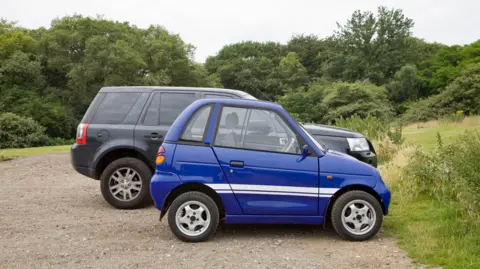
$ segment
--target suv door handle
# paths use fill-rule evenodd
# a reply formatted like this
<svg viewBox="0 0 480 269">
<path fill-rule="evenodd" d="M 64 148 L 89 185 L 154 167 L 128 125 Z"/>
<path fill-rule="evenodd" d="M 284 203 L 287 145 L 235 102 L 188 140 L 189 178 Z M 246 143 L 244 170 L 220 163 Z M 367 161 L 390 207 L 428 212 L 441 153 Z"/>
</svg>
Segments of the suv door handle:
<svg viewBox="0 0 480 269">
<path fill-rule="evenodd" d="M 149 138 L 153 140 L 156 140 L 160 138 L 163 138 L 163 136 L 158 134 L 158 133 L 155 132 L 148 135 L 143 136 L 146 138 Z"/>
<path fill-rule="evenodd" d="M 238 167 L 243 168 L 244 166 L 244 162 L 242 161 L 230 161 L 230 166 L 233 167 Z"/>
</svg>

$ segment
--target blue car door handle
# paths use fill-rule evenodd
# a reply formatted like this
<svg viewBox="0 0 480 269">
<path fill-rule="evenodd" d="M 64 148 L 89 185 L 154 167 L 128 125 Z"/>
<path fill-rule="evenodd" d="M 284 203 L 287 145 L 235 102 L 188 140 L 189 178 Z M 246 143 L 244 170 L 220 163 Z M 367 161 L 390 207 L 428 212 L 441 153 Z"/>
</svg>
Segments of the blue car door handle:
<svg viewBox="0 0 480 269">
<path fill-rule="evenodd" d="M 244 166 L 244 162 L 242 161 L 230 161 L 230 166 L 233 167 L 238 167 L 243 168 Z"/>
</svg>

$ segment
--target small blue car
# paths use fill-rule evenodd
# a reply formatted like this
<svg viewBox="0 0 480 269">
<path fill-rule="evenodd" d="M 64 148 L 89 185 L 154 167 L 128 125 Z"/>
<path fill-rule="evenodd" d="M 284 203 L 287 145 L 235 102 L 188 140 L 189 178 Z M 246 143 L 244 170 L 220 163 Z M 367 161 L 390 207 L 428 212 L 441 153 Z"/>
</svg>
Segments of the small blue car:
<svg viewBox="0 0 480 269">
<path fill-rule="evenodd" d="M 377 169 L 348 155 L 325 149 L 279 105 L 264 101 L 233 99 L 203 99 L 194 102 L 179 115 L 168 132 L 156 158 L 156 171 L 151 180 L 150 191 L 156 206 L 160 211 L 160 221 L 168 210 L 168 222 L 172 231 L 179 239 L 189 242 L 198 242 L 207 240 L 214 234 L 221 218 L 227 224 L 323 224 L 329 219 L 337 233 L 345 239 L 357 241 L 369 239 L 378 232 L 382 224 L 383 216 L 387 214 L 391 196 Z"/>
</svg>

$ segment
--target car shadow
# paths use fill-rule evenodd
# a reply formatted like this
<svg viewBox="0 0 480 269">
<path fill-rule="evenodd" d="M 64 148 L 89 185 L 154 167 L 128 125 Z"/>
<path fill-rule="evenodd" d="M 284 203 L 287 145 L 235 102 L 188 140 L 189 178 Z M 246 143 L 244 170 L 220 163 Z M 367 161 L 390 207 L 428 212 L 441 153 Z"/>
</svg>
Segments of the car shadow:
<svg viewBox="0 0 480 269">
<path fill-rule="evenodd" d="M 323 225 L 304 225 L 282 224 L 228 224 L 220 223 L 215 236 L 216 240 L 225 240 L 238 239 L 253 238 L 276 239 L 282 237 L 293 237 L 297 238 L 302 237 L 309 238 L 318 237 L 334 239 L 340 239 L 333 229 L 332 229 L 327 225 L 324 229 Z"/>
</svg>

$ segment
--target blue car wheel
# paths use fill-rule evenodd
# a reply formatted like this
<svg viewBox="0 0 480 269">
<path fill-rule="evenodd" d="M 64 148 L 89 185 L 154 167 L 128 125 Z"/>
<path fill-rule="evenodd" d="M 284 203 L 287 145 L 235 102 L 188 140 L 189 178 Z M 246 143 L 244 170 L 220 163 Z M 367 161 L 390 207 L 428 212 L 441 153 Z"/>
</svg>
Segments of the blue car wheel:
<svg viewBox="0 0 480 269">
<path fill-rule="evenodd" d="M 332 224 L 337 233 L 346 239 L 354 241 L 360 241 L 367 240 L 374 236 L 377 233 L 381 226 L 383 221 L 383 212 L 379 201 L 369 193 L 362 191 L 350 191 L 341 195 L 335 202 L 332 208 L 331 216 Z"/>
<path fill-rule="evenodd" d="M 177 238 L 187 242 L 199 242 L 208 240 L 215 232 L 218 226 L 219 220 L 219 211 L 215 202 L 207 195 L 201 192 L 192 191 L 181 194 L 175 199 L 169 209 L 168 216 L 168 222 L 170 228 Z"/>
</svg>

